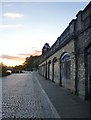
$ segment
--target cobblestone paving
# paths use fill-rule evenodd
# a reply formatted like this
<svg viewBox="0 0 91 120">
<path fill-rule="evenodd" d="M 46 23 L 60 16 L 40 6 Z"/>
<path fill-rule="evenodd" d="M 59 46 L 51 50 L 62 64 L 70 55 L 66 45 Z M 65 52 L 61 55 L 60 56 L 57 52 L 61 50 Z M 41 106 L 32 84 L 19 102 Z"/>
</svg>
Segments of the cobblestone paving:
<svg viewBox="0 0 91 120">
<path fill-rule="evenodd" d="M 2 117 L 5 118 L 59 118 L 59 116 L 57 112 L 54 107 L 48 99 L 41 87 L 36 76 L 32 73 L 27 73 L 29 74 L 13 74 L 7 77 L 4 77 L 2 80 Z"/>
<path fill-rule="evenodd" d="M 0 120 L 2 117 L 2 78 L 0 78 Z"/>
</svg>

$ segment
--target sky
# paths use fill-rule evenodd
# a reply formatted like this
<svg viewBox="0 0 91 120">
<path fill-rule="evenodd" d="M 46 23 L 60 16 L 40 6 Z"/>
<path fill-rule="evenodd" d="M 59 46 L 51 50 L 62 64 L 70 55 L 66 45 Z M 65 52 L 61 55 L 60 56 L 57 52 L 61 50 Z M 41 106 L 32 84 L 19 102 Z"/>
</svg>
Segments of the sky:
<svg viewBox="0 0 91 120">
<path fill-rule="evenodd" d="M 78 10 L 82 10 L 87 6 L 88 2 L 0 2 L 0 34 L 1 32 L 0 39 L 0 62 L 2 62 L 6 65 L 10 66 L 21 65 L 25 60 L 25 58 L 30 56 L 31 55 L 40 55 L 43 46 L 46 42 L 49 43 L 50 46 L 53 46 L 52 45 L 62 33 L 64 31 L 71 21 L 71 20 L 76 18 L 76 14 L 80 11 Z"/>
</svg>

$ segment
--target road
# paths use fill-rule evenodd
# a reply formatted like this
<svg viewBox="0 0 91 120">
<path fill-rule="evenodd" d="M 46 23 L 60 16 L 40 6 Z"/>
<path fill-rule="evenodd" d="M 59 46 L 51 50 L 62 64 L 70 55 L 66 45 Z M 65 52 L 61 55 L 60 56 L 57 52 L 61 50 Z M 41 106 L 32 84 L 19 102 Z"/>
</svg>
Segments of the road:
<svg viewBox="0 0 91 120">
<path fill-rule="evenodd" d="M 60 118 L 60 117 L 57 111 L 53 105 L 45 92 L 42 87 L 36 75 L 32 72 L 30 73 L 12 74 L 12 75 L 2 78 L 2 117 L 5 118 Z"/>
</svg>

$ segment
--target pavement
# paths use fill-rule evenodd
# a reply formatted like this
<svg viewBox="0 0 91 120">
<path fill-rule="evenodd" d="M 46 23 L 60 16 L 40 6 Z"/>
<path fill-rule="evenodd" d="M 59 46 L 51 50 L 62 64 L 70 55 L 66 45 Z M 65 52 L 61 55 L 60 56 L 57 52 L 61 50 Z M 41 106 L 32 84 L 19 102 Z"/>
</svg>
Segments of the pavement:
<svg viewBox="0 0 91 120">
<path fill-rule="evenodd" d="M 57 83 L 53 83 L 51 80 L 47 80 L 43 77 L 38 74 L 39 73 L 34 73 L 32 74 L 36 74 L 37 77 L 42 87 L 48 96 L 53 105 L 57 111 L 61 118 L 79 118 L 81 119 L 82 117 L 82 120 L 90 119 L 91 111 L 91 103 L 88 103 L 90 102 L 84 100 L 73 94 L 68 90 L 64 88 L 59 86 Z"/>
<path fill-rule="evenodd" d="M 3 78 L 2 81 L 2 116 L 3 120 L 15 120 L 15 118 L 20 120 L 22 119 L 26 119 L 33 118 L 31 119 L 40 118 L 56 118 L 60 118 L 60 117 L 56 110 L 50 101 L 45 92 L 42 88 L 35 74 L 30 73 L 26 74 L 28 73 L 24 74 L 13 74 L 9 76 Z"/>
<path fill-rule="evenodd" d="M 58 84 L 54 83 L 50 80 L 46 80 L 45 78 L 41 76 L 36 72 L 30 72 L 32 73 L 18 74 L 13 74 L 7 77 L 4 77 L 2 80 L 2 114 L 3 120 L 11 120 L 11 118 L 17 120 L 17 119 L 22 120 L 19 118 L 27 119 L 31 118 L 36 119 L 36 118 L 47 119 L 45 118 L 52 120 L 56 118 L 57 119 L 72 118 L 79 118 L 83 120 L 88 120 L 90 113 L 90 103 L 87 101 L 81 99 L 77 96 L 73 94 L 71 94 L 68 90 L 64 88 L 59 86 Z"/>
</svg>

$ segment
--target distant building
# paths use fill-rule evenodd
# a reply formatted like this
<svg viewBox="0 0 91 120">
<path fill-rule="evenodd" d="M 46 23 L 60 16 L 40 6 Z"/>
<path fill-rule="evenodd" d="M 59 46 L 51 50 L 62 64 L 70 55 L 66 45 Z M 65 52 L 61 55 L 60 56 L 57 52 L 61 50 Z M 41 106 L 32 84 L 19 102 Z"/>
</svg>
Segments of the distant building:
<svg viewBox="0 0 91 120">
<path fill-rule="evenodd" d="M 59 83 L 59 85 L 60 85 L 68 89 L 73 93 L 84 99 L 86 99 L 90 100 L 91 98 L 91 1 L 82 12 L 80 10 L 76 16 L 77 18 L 72 20 L 69 24 L 69 25 L 52 46 L 48 52 L 43 56 L 39 65 L 39 73 L 46 78 L 54 82 Z"/>
</svg>

